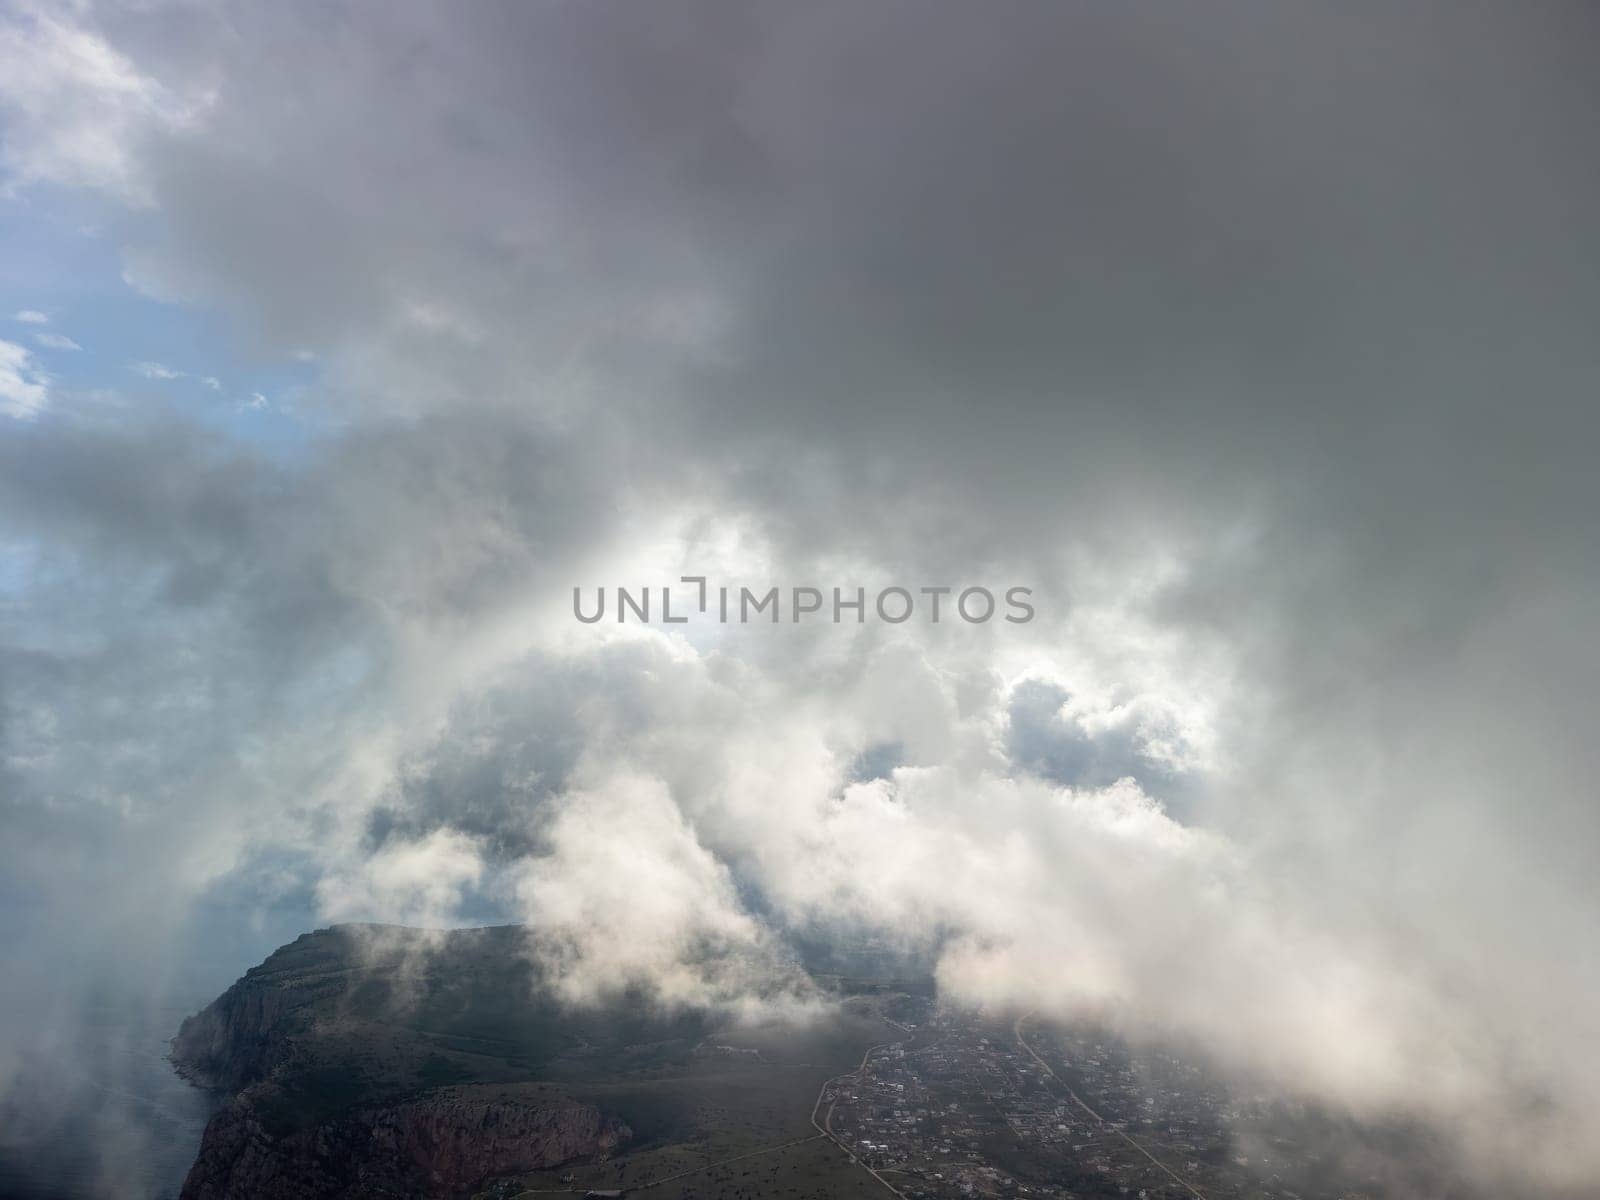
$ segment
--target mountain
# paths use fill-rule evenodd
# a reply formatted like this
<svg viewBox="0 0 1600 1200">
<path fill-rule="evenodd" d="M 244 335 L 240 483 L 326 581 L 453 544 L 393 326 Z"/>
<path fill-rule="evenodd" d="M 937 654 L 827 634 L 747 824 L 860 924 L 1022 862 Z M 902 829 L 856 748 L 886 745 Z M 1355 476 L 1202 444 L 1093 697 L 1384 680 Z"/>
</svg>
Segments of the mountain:
<svg viewBox="0 0 1600 1200">
<path fill-rule="evenodd" d="M 807 1117 L 824 1079 L 854 1065 L 866 1048 L 894 1032 L 879 1016 L 884 996 L 844 998 L 819 1020 L 724 1029 L 712 1014 L 688 1010 L 662 1011 L 635 994 L 598 1007 L 565 1007 L 526 951 L 526 931 L 512 926 L 440 932 L 389 926 L 341 926 L 308 933 L 276 951 L 180 1028 L 172 1044 L 172 1061 L 186 1078 L 230 1097 L 207 1124 L 200 1151 L 183 1187 L 183 1200 L 352 1200 L 356 1197 L 468 1197 L 489 1186 L 547 1171 L 608 1182 L 632 1169 L 660 1174 L 746 1148 L 814 1134 Z M 853 1180 L 820 1194 L 852 1195 L 861 1181 Z"/>
</svg>

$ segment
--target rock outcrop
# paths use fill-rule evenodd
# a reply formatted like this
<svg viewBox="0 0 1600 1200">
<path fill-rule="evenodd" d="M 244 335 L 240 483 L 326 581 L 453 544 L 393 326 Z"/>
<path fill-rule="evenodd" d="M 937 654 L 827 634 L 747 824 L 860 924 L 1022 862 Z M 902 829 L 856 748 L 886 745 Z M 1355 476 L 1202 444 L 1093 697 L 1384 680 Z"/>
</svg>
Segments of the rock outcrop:
<svg viewBox="0 0 1600 1200">
<path fill-rule="evenodd" d="M 172 1044 L 172 1060 L 182 1075 L 203 1086 L 231 1094 L 267 1078 L 288 1055 L 295 1035 L 309 1029 L 323 1009 L 336 1002 L 347 991 L 353 966 L 342 940 L 331 930 L 303 935 L 253 968 L 204 1010 L 184 1020 Z"/>
<path fill-rule="evenodd" d="M 184 1186 L 181 1200 L 309 1200 L 353 1200 L 357 1197 L 465 1198 L 494 1179 L 608 1153 L 629 1136 L 629 1130 L 592 1106 L 537 1090 L 529 1094 L 497 1085 L 442 1088 L 391 1106 L 353 1109 L 314 1126 L 277 1135 L 262 1115 L 262 1095 L 247 1093 L 216 1115 L 207 1127 L 200 1152 Z"/>
</svg>

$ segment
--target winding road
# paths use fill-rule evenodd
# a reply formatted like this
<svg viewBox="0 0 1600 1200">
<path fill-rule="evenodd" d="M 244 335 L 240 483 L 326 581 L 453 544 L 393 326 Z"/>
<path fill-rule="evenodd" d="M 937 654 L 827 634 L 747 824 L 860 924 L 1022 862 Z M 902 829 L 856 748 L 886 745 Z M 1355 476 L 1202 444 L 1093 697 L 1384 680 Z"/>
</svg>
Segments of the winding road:
<svg viewBox="0 0 1600 1200">
<path fill-rule="evenodd" d="M 855 1077 L 865 1070 L 872 1054 L 879 1050 L 898 1045 L 899 1041 L 890 1041 L 868 1047 L 856 1069 L 826 1080 L 820 1089 L 811 1116 L 811 1122 L 818 1131 L 836 1144 L 856 1163 L 893 1194 L 905 1200 L 905 1194 L 888 1181 L 884 1176 L 865 1162 L 841 1139 L 831 1131 L 831 1118 L 836 1099 L 830 1102 L 822 1121 L 818 1122 L 817 1116 L 829 1088 L 840 1081 Z"/>
</svg>

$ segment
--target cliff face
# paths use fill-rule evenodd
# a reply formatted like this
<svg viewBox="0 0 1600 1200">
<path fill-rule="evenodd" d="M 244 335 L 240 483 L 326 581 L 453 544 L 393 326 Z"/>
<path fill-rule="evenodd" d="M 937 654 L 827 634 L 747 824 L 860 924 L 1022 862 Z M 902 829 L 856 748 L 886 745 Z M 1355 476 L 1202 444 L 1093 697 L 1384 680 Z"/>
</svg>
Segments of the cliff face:
<svg viewBox="0 0 1600 1200">
<path fill-rule="evenodd" d="M 305 1006 L 304 998 L 287 991 L 236 985 L 210 1006 L 185 1020 L 172 1044 L 172 1060 L 186 1077 L 209 1088 L 232 1092 L 265 1079 L 287 1053 L 292 1035 L 301 1024 L 297 1010 Z"/>
<path fill-rule="evenodd" d="M 289 1055 L 296 1038 L 339 1009 L 362 970 L 361 959 L 349 937 L 338 929 L 306 934 L 278 950 L 247 973 L 204 1010 L 184 1020 L 172 1044 L 172 1060 L 183 1075 L 207 1087 L 232 1093 L 267 1078 Z"/>
<path fill-rule="evenodd" d="M 507 928 L 434 934 L 391 928 L 346 926 L 304 935 L 251 970 L 206 1009 L 184 1021 L 172 1044 L 172 1061 L 187 1078 L 234 1095 L 209 1123 L 183 1191 L 183 1200 L 352 1200 L 356 1197 L 452 1197 L 468 1195 L 497 1178 L 606 1154 L 631 1135 L 627 1126 L 552 1085 L 537 1082 L 542 1064 L 594 1041 L 593 1030 L 576 1029 L 540 996 L 520 951 L 520 932 Z"/>
<path fill-rule="evenodd" d="M 353 1110 L 309 1128 L 275 1136 L 261 1116 L 260 1097 L 244 1096 L 215 1116 L 207 1128 L 199 1156 L 185 1183 L 181 1200 L 294 1200 L 392 1196 L 444 1198 L 467 1196 L 493 1179 L 607 1153 L 631 1135 L 629 1129 L 586 1104 L 541 1093 L 526 1095 L 492 1086 L 443 1088 L 394 1105 Z"/>
</svg>

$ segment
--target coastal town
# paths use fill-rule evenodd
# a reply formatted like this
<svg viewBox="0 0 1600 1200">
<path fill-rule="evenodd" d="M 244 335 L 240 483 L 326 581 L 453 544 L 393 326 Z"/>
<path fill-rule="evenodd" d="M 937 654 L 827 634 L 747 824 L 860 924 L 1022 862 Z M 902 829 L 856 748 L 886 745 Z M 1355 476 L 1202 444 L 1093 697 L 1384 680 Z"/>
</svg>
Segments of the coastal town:
<svg viewBox="0 0 1600 1200">
<path fill-rule="evenodd" d="M 825 1084 L 814 1119 L 820 1129 L 890 1190 L 909 1199 L 980 1196 L 1068 1198 L 1130 1196 L 1145 1200 L 1239 1197 L 1251 1200 L 1332 1200 L 1365 1194 L 1349 1188 L 1308 1186 L 1304 1179 L 1326 1177 L 1328 1165 L 1315 1150 L 1294 1140 L 1280 1099 L 1234 1095 L 1199 1065 L 1164 1051 L 1136 1051 L 1110 1033 L 1084 1028 L 1056 1029 L 1021 1019 L 997 1021 L 962 1013 L 928 1013 L 922 1022 L 905 1022 L 906 1038 L 868 1050 L 859 1069 Z"/>
</svg>

